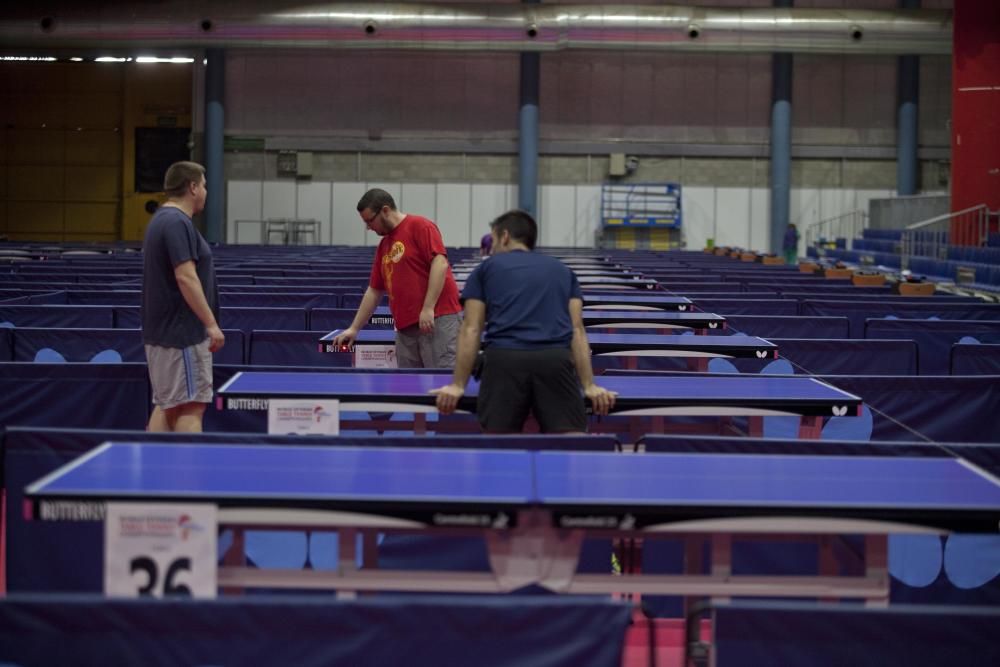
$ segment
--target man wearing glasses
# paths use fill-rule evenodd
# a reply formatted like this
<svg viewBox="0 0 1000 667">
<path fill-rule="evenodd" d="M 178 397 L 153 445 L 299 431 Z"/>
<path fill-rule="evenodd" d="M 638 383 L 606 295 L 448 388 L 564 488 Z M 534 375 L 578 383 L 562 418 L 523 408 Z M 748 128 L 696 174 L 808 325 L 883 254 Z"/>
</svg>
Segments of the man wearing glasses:
<svg viewBox="0 0 1000 667">
<path fill-rule="evenodd" d="M 446 250 L 438 227 L 427 218 L 398 211 L 391 195 L 382 189 L 371 189 L 358 201 L 357 210 L 366 226 L 381 237 L 373 265 L 369 284 L 352 324 L 333 340 L 335 345 L 350 345 L 368 321 L 384 294 L 388 294 L 390 308 L 396 324 L 396 355 L 399 368 L 450 368 L 454 366 L 461 308 L 458 298 L 458 290 L 448 262 Z"/>
</svg>

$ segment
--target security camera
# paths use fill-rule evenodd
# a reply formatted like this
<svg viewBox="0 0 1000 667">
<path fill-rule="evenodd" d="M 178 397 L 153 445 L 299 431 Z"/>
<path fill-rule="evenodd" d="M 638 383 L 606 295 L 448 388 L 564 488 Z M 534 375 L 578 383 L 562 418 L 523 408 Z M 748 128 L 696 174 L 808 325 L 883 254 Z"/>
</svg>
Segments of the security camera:
<svg viewBox="0 0 1000 667">
<path fill-rule="evenodd" d="M 860 41 L 863 37 L 863 28 L 859 25 L 855 24 L 850 26 L 850 35 L 853 41 Z"/>
<path fill-rule="evenodd" d="M 700 25 L 693 23 L 688 26 L 688 35 L 690 39 L 697 39 L 700 35 Z"/>
<path fill-rule="evenodd" d="M 373 20 L 366 20 L 363 25 L 363 29 L 366 35 L 374 35 L 377 31 L 377 23 Z"/>
<path fill-rule="evenodd" d="M 638 157 L 634 156 L 627 156 L 625 163 L 626 170 L 630 173 L 634 172 L 639 166 L 639 161 Z"/>
</svg>

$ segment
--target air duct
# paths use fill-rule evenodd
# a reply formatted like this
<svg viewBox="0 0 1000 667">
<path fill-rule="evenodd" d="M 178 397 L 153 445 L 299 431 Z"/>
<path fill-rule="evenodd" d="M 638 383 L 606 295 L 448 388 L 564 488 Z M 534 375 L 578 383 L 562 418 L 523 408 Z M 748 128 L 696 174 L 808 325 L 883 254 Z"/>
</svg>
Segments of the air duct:
<svg viewBox="0 0 1000 667">
<path fill-rule="evenodd" d="M 6 9 L 0 20 L 0 42 L 10 48 L 28 49 L 105 48 L 150 49 L 253 48 L 264 47 L 297 48 L 413 49 L 488 51 L 548 51 L 576 49 L 765 53 L 781 52 L 863 54 L 947 54 L 951 53 L 952 12 L 943 10 L 850 10 L 794 8 L 721 8 L 645 5 L 608 5 L 327 3 L 221 0 L 202 1 L 168 0 L 152 3 L 83 2 L 21 3 Z"/>
</svg>

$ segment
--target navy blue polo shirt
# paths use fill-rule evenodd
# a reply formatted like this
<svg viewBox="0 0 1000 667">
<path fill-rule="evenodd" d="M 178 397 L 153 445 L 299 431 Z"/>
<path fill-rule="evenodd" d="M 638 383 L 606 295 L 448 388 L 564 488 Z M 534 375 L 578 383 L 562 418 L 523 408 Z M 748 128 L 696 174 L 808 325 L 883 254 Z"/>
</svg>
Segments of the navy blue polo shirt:
<svg viewBox="0 0 1000 667">
<path fill-rule="evenodd" d="M 477 267 L 468 278 L 461 295 L 462 302 L 471 298 L 486 303 L 486 320 L 485 345 L 511 349 L 535 349 L 549 347 L 570 347 L 573 333 L 568 303 L 571 298 L 582 298 L 581 290 L 575 274 L 559 260 L 546 255 L 525 251 L 512 251 L 491 256 Z"/>
</svg>

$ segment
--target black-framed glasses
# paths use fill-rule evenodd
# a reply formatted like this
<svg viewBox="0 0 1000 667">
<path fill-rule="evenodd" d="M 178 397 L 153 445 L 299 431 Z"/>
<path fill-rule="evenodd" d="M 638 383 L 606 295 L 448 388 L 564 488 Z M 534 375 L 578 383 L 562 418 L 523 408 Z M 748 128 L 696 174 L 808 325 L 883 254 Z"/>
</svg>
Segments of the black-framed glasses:
<svg viewBox="0 0 1000 667">
<path fill-rule="evenodd" d="M 381 213 L 381 211 L 375 213 L 369 218 L 365 218 L 363 213 L 359 213 L 361 218 L 366 225 L 370 225 Z"/>
</svg>

